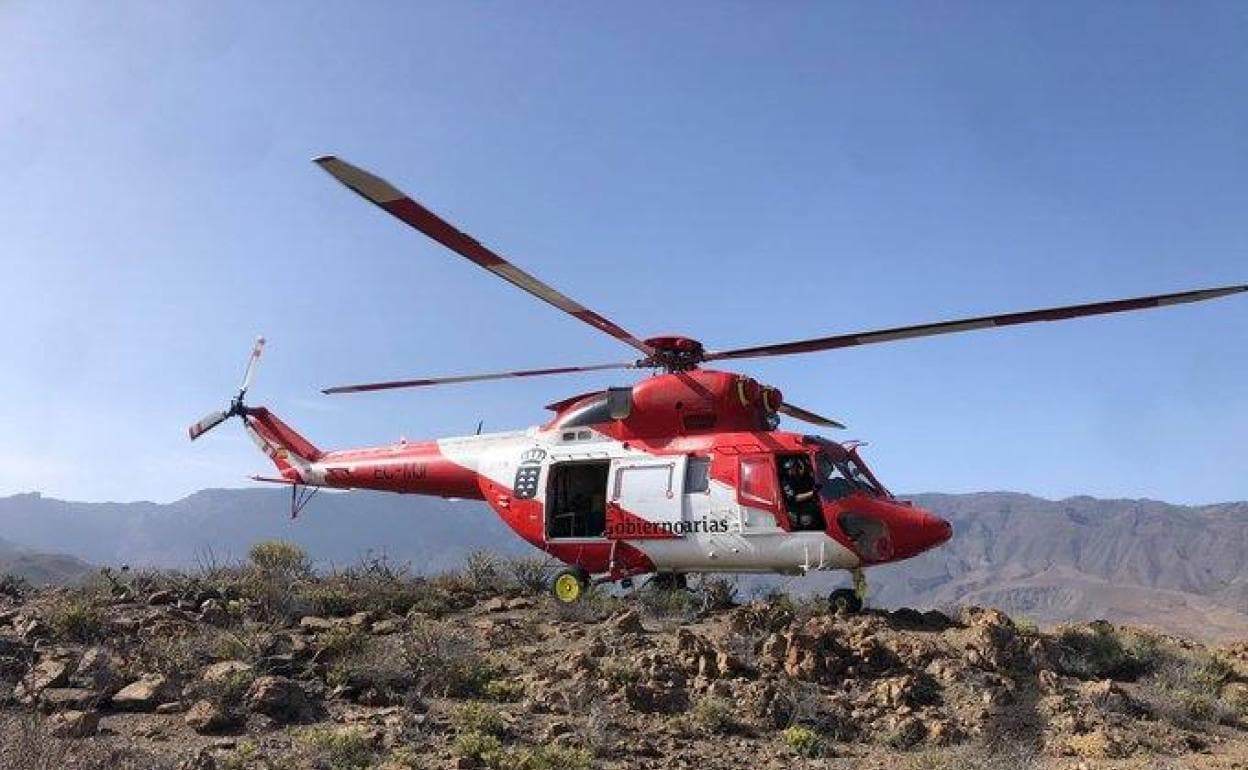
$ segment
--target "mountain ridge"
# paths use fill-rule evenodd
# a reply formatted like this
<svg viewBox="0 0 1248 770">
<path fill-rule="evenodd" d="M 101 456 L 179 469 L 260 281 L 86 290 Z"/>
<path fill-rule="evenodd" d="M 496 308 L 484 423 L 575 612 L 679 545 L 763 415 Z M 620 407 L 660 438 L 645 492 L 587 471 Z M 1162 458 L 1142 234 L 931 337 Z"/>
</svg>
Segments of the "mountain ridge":
<svg viewBox="0 0 1248 770">
<path fill-rule="evenodd" d="M 967 493 L 920 493 L 903 496 L 950 519 L 956 534 L 948 544 L 905 562 L 870 569 L 870 601 L 881 606 L 947 607 L 969 602 L 986 603 L 1045 622 L 1102 617 L 1213 638 L 1248 638 L 1248 501 L 1185 506 L 1144 498 L 1104 499 L 1081 495 L 1054 500 L 1016 492 Z M 483 503 L 364 492 L 321 494 L 293 523 L 289 517 L 289 492 L 283 489 L 203 489 L 172 503 L 77 503 L 31 493 L 0 498 L 0 538 L 28 551 L 67 553 L 98 565 L 127 563 L 137 566 L 180 567 L 239 560 L 255 540 L 279 538 L 299 543 L 325 567 L 342 566 L 379 552 L 425 573 L 456 569 L 471 550 L 485 549 L 505 553 L 532 552 Z M 741 578 L 744 587 L 783 583 L 799 591 L 824 591 L 846 582 L 842 573 L 816 573 L 801 579 Z"/>
</svg>

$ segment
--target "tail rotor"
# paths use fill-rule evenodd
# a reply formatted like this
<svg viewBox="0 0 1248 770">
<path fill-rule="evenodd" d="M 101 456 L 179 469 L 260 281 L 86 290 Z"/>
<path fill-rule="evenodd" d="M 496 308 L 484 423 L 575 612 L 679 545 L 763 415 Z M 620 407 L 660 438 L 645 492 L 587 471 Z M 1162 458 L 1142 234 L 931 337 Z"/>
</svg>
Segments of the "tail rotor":
<svg viewBox="0 0 1248 770">
<path fill-rule="evenodd" d="M 189 437 L 193 441 L 217 426 L 232 416 L 242 416 L 246 414 L 246 407 L 244 403 L 245 394 L 253 382 L 256 370 L 265 344 L 264 336 L 258 336 L 249 357 L 239 391 L 225 411 L 213 411 L 189 427 Z"/>
</svg>

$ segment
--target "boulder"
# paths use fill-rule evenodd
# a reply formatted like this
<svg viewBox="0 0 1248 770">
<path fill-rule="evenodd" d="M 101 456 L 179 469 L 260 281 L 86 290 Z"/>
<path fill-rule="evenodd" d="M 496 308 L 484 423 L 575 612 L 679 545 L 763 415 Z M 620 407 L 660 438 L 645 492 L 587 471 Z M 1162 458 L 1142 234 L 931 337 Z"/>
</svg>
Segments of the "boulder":
<svg viewBox="0 0 1248 770">
<path fill-rule="evenodd" d="M 200 672 L 200 680 L 212 684 L 222 684 L 238 677 L 247 676 L 253 672 L 253 667 L 248 663 L 237 660 L 228 660 L 209 665 Z"/>
<path fill-rule="evenodd" d="M 100 694 L 91 689 L 66 687 L 68 688 L 46 688 L 39 695 L 39 704 L 41 709 L 47 713 L 66 711 L 85 711 L 93 709 L 102 698 Z"/>
<path fill-rule="evenodd" d="M 402 631 L 404 626 L 404 621 L 400 618 L 389 618 L 378 621 L 372 624 L 371 631 L 374 635 L 391 635 Z"/>
<path fill-rule="evenodd" d="M 268 716 L 279 722 L 297 722 L 306 718 L 311 710 L 307 695 L 299 684 L 289 678 L 278 676 L 264 676 L 254 682 L 248 692 L 246 699 L 247 706 L 251 711 Z"/>
<path fill-rule="evenodd" d="M 304 616 L 299 622 L 299 627 L 306 632 L 313 633 L 325 632 L 334 628 L 335 624 L 332 620 L 317 616 Z"/>
<path fill-rule="evenodd" d="M 108 649 L 97 646 L 87 649 L 82 655 L 72 679 L 79 686 L 109 692 L 121 685 L 120 662 Z"/>
<path fill-rule="evenodd" d="M 160 704 L 171 699 L 172 695 L 172 689 L 168 680 L 164 676 L 148 674 L 126 686 L 112 696 L 112 703 L 115 709 L 126 711 L 152 711 Z"/>
<path fill-rule="evenodd" d="M 214 735 L 227 732 L 237 727 L 240 721 L 237 716 L 228 712 L 215 703 L 207 700 L 200 700 L 191 706 L 184 716 L 184 721 L 192 730 L 202 735 Z"/>
<path fill-rule="evenodd" d="M 64 686 L 68 683 L 71 666 L 71 661 L 55 658 L 44 658 L 35 665 L 19 685 L 22 694 L 28 697 L 36 696 L 45 689 Z"/>
<path fill-rule="evenodd" d="M 147 601 L 148 604 L 153 606 L 174 604 L 177 600 L 176 594 L 171 590 L 159 590 L 149 595 Z"/>
<path fill-rule="evenodd" d="M 607 621 L 609 626 L 618 633 L 629 634 L 641 634 L 647 632 L 641 621 L 640 614 L 635 610 L 631 609 Z"/>
<path fill-rule="evenodd" d="M 99 726 L 100 716 L 96 711 L 64 711 L 51 717 L 48 722 L 49 731 L 53 736 L 62 738 L 79 739 L 89 737 L 96 734 Z"/>
<path fill-rule="evenodd" d="M 223 627 L 229 625 L 231 621 L 231 615 L 226 609 L 223 603 L 218 599 L 208 599 L 199 606 L 200 610 L 200 620 L 205 623 L 214 626 Z"/>
</svg>

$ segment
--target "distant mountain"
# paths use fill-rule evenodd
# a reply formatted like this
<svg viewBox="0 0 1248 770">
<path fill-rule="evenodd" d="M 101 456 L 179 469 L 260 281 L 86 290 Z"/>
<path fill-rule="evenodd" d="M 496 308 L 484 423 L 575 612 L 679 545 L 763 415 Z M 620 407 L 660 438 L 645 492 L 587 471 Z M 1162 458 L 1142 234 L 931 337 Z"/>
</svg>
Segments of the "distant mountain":
<svg viewBox="0 0 1248 770">
<path fill-rule="evenodd" d="M 885 604 L 949 605 L 963 603 L 989 604 L 1043 621 L 1098 617 L 1147 625 L 1210 638 L 1248 638 L 1248 502 L 1189 507 L 1148 500 L 1102 500 L 1084 496 L 1052 501 L 1016 493 L 997 492 L 960 495 L 924 494 L 912 496 L 917 504 L 941 514 L 953 523 L 956 535 L 947 545 L 902 564 L 885 566 L 872 571 L 873 597 Z"/>
<path fill-rule="evenodd" d="M 191 567 L 204 562 L 227 562 L 244 558 L 250 545 L 259 539 L 282 538 L 299 544 L 324 566 L 354 563 L 371 551 L 409 562 L 420 571 L 435 571 L 458 566 L 468 552 L 479 547 L 508 553 L 531 550 L 481 503 L 368 492 L 320 492 L 296 521 L 289 518 L 290 493 L 282 489 L 264 489 L 204 490 L 172 503 L 88 503 L 61 501 L 33 493 L 0 498 L 0 537 L 34 550 L 66 552 L 100 565 L 166 566 Z"/>
<path fill-rule="evenodd" d="M 1101 500 L 1082 496 L 1055 502 L 1007 491 L 961 495 L 919 494 L 914 501 L 951 519 L 956 533 L 951 543 L 907 562 L 872 569 L 870 602 L 884 606 L 944 606 L 965 603 L 989 604 L 1045 622 L 1098 617 L 1159 627 L 1205 638 L 1248 638 L 1248 502 L 1190 507 L 1145 500 Z M 32 550 L 68 553 L 95 564 L 186 566 L 241 559 L 254 540 L 279 537 L 299 543 L 324 566 L 353 563 L 368 552 L 382 552 L 425 573 L 459 566 L 467 552 L 480 548 L 512 553 L 532 552 L 481 503 L 363 492 L 319 494 L 296 522 L 289 519 L 289 492 L 280 489 L 205 490 L 170 504 L 66 502 L 31 494 L 0 498 L 0 538 Z M 846 581 L 841 574 L 782 581 L 797 590 L 823 590 Z"/>
<path fill-rule="evenodd" d="M 8 540 L 0 538 L 0 575 L 16 575 L 35 585 L 62 584 L 73 582 L 78 580 L 95 570 L 93 566 L 77 558 L 61 553 L 43 553 L 24 548 Z"/>
</svg>

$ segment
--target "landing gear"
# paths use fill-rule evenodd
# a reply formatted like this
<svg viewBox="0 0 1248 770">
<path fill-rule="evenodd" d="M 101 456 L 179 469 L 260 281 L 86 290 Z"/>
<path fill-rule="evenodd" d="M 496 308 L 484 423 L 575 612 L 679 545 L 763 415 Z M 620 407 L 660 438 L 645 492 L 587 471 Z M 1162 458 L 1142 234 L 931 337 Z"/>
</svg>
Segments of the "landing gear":
<svg viewBox="0 0 1248 770">
<path fill-rule="evenodd" d="M 867 583 L 865 574 L 859 566 L 851 570 L 853 589 L 838 589 L 832 592 L 829 598 L 829 603 L 833 612 L 840 614 L 856 614 L 862 611 L 867 590 Z"/>
<path fill-rule="evenodd" d="M 589 585 L 589 575 L 582 569 L 578 567 L 562 569 L 554 578 L 552 585 L 552 591 L 556 599 L 562 603 L 571 604 L 581 599 Z"/>
<path fill-rule="evenodd" d="M 829 597 L 829 603 L 833 612 L 837 614 L 856 614 L 862 610 L 862 601 L 852 589 L 843 588 L 833 591 Z"/>
<path fill-rule="evenodd" d="M 653 575 L 653 577 L 648 581 L 648 585 L 658 590 L 687 590 L 688 586 L 686 574 L 681 573 L 661 572 Z"/>
</svg>

